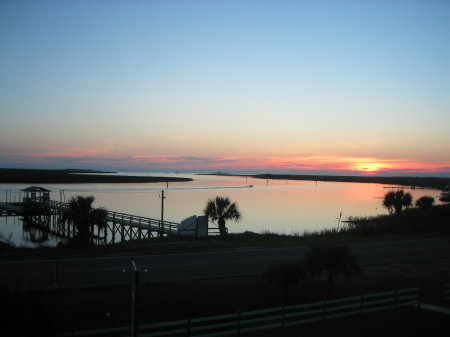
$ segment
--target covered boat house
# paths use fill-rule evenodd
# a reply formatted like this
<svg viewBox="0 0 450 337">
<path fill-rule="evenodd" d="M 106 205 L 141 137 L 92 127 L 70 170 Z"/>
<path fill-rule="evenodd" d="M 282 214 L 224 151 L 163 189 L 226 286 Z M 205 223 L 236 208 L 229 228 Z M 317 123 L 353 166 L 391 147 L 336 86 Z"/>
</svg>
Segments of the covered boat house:
<svg viewBox="0 0 450 337">
<path fill-rule="evenodd" d="M 42 187 L 36 186 L 31 186 L 26 188 L 21 190 L 21 191 L 25 192 L 25 197 L 24 195 L 23 201 L 24 203 L 35 202 L 48 202 L 50 199 L 50 193 L 51 191 Z"/>
</svg>

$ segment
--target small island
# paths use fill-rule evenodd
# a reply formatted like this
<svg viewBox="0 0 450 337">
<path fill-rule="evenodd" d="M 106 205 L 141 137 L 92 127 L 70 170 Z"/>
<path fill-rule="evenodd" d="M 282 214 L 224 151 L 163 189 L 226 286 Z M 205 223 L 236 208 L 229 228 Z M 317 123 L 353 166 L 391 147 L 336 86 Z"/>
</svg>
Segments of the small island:
<svg viewBox="0 0 450 337">
<path fill-rule="evenodd" d="M 96 170 L 74 169 L 55 170 L 47 169 L 12 169 L 0 168 L 0 183 L 13 183 L 36 184 L 54 184 L 99 183 L 146 183 L 169 182 L 181 182 L 192 181 L 191 178 L 166 177 L 148 176 L 127 176 L 113 175 L 117 172 L 98 171 Z"/>
</svg>

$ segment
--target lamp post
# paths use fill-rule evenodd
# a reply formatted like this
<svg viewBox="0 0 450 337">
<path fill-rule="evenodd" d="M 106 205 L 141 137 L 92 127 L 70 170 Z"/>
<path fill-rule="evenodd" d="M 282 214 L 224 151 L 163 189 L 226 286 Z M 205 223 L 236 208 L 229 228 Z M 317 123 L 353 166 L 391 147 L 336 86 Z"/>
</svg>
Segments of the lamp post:
<svg viewBox="0 0 450 337">
<path fill-rule="evenodd" d="M 131 257 L 130 274 L 130 337 L 137 337 L 138 335 L 137 316 L 138 318 L 138 306 L 139 294 L 140 270 L 135 261 L 134 257 Z M 128 268 L 126 266 L 121 272 L 126 272 Z M 147 267 L 142 271 L 148 272 Z"/>
<path fill-rule="evenodd" d="M 165 194 L 164 190 L 162 190 L 161 199 L 161 219 L 159 227 L 159 236 L 162 237 L 163 237 L 163 233 L 164 229 L 163 225 L 164 211 L 164 201 L 165 197 L 164 192 Z"/>
</svg>

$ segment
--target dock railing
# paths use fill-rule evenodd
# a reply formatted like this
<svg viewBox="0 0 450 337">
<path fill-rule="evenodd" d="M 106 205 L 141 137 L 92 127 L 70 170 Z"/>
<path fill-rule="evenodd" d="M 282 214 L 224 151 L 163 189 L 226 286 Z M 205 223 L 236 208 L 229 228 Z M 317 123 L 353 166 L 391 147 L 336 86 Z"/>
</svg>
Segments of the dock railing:
<svg viewBox="0 0 450 337">
<path fill-rule="evenodd" d="M 192 229 L 186 230 L 179 230 L 179 223 L 146 217 L 108 210 L 106 219 L 108 223 L 113 225 L 108 225 L 109 230 L 113 236 L 117 233 L 122 233 L 130 239 L 139 238 L 150 237 L 150 233 L 158 233 L 158 235 L 197 235 L 197 231 Z M 46 199 L 45 202 L 35 200 L 34 203 L 42 210 L 49 213 L 62 213 L 69 209 L 69 203 L 50 199 Z M 220 234 L 216 224 L 212 224 L 216 226 L 208 226 L 206 236 Z M 10 204 L 2 203 L 0 206 L 4 206 L 4 213 L 11 212 L 16 209 L 16 206 L 12 207 Z M 126 228 L 118 229 L 119 225 Z"/>
<path fill-rule="evenodd" d="M 177 223 L 168 221 L 163 221 L 162 228 L 160 227 L 161 223 L 161 220 L 140 216 L 124 213 L 112 211 L 107 211 L 107 220 L 112 222 L 141 229 L 145 229 L 153 231 L 161 231 L 166 234 L 177 234 Z M 53 200 L 49 200 L 48 204 L 51 208 L 63 211 L 69 208 L 69 204 L 67 203 Z"/>
<path fill-rule="evenodd" d="M 192 229 L 186 230 L 178 230 L 179 223 L 164 220 L 161 227 L 161 220 L 147 217 L 112 211 L 107 210 L 107 221 L 139 229 L 152 231 L 153 232 L 162 232 L 163 234 L 176 235 L 196 235 L 196 231 Z M 51 208 L 62 211 L 68 209 L 68 203 L 54 200 L 49 200 L 47 204 Z M 219 235 L 219 230 L 215 223 L 208 225 L 208 235 Z"/>
<path fill-rule="evenodd" d="M 154 231 L 158 231 L 162 230 L 166 234 L 177 234 L 177 227 L 178 223 L 167 221 L 163 221 L 162 229 L 160 228 L 161 220 L 140 216 L 123 213 L 111 211 L 107 211 L 108 220 L 114 222 L 123 224 L 142 229 L 146 229 Z"/>
</svg>

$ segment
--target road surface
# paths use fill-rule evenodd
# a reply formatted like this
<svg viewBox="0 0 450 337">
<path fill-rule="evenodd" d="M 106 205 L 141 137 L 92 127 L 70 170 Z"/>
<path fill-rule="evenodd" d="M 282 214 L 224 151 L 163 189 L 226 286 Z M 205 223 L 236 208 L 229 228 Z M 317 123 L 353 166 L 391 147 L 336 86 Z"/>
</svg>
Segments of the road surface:
<svg viewBox="0 0 450 337">
<path fill-rule="evenodd" d="M 253 275 L 261 275 L 270 262 L 281 259 L 303 257 L 308 247 L 296 247 L 292 248 L 256 249 L 217 252 L 138 256 L 134 259 L 142 271 L 141 276 L 141 282 L 150 282 L 207 278 Z M 60 287 L 95 286 L 129 283 L 130 277 L 129 268 L 132 257 L 105 257 L 103 258 L 90 258 L 26 261 L 0 262 L 0 283 L 23 286 L 48 287 L 54 287 L 56 281 Z M 379 264 L 445 258 L 450 258 L 450 238 L 352 244 L 351 248 L 362 265 Z M 148 272 L 143 271 L 148 268 Z"/>
</svg>

